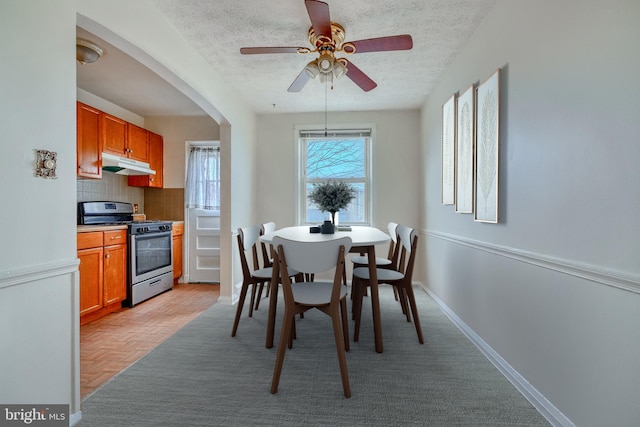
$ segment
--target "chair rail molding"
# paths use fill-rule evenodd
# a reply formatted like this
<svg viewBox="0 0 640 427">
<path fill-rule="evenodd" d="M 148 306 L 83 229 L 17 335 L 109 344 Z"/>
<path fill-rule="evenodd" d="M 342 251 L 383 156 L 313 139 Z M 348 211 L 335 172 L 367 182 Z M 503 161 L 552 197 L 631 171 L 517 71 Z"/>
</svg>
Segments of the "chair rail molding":
<svg viewBox="0 0 640 427">
<path fill-rule="evenodd" d="M 640 275 L 609 269 L 595 265 L 583 263 L 514 248 L 480 241 L 432 230 L 423 230 L 422 233 L 428 237 L 439 239 L 497 255 L 562 273 L 630 292 L 640 294 Z"/>
<path fill-rule="evenodd" d="M 74 259 L 62 260 L 56 262 L 37 265 L 8 270 L 0 271 L 0 289 L 12 286 L 21 285 L 52 277 L 73 273 L 78 271 L 79 259 L 73 258 Z"/>
</svg>

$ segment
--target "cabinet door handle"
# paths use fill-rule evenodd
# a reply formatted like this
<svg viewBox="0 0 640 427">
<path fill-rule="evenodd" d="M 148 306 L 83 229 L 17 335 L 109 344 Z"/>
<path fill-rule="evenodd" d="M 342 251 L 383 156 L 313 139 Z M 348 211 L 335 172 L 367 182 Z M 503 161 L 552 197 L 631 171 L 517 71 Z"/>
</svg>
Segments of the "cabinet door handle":
<svg viewBox="0 0 640 427">
<path fill-rule="evenodd" d="M 111 255 L 108 253 L 109 254 L 105 254 L 105 258 L 109 259 Z"/>
<path fill-rule="evenodd" d="M 119 235 L 117 236 L 113 236 L 112 235 L 111 240 L 119 239 L 122 237 Z"/>
</svg>

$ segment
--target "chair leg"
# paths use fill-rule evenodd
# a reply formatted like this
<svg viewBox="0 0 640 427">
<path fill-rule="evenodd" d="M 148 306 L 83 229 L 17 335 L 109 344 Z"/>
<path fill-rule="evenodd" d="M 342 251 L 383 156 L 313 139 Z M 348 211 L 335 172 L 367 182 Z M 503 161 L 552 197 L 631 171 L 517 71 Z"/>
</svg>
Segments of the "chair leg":
<svg viewBox="0 0 640 427">
<path fill-rule="evenodd" d="M 346 302 L 346 298 L 342 298 L 340 302 L 341 322 L 342 320 L 343 334 L 345 351 L 349 352 L 350 350 L 349 334 L 348 323 L 348 310 Z"/>
<path fill-rule="evenodd" d="M 354 308 L 353 308 L 355 320 L 354 329 L 354 342 L 358 342 L 359 338 L 359 334 L 361 323 L 361 318 L 363 302 L 363 298 L 364 290 L 366 286 L 358 281 L 358 284 L 355 297 L 354 304 Z"/>
<path fill-rule="evenodd" d="M 255 300 L 256 288 L 258 286 L 257 282 L 252 284 L 251 297 L 249 311 L 249 317 L 252 317 L 252 315 L 254 307 Z"/>
<path fill-rule="evenodd" d="M 358 295 L 360 283 L 359 279 L 355 276 L 352 276 L 351 294 L 352 306 L 352 320 L 356 319 L 357 306 L 358 302 Z"/>
<path fill-rule="evenodd" d="M 292 350 L 293 340 L 297 338 L 296 331 L 295 316 L 295 314 L 292 318 L 291 323 L 291 328 L 289 333 L 288 344 L 288 348 Z"/>
<path fill-rule="evenodd" d="M 265 284 L 265 282 L 261 282 L 259 287 L 254 309 L 258 311 L 259 306 L 262 296 L 263 289 Z M 270 288 L 270 282 L 266 282 L 267 293 L 266 291 L 266 296 L 268 296 L 269 286 Z"/>
<path fill-rule="evenodd" d="M 411 321 L 410 316 L 410 314 L 407 302 L 407 295 L 403 287 L 394 286 L 394 288 L 397 288 L 400 303 L 403 314 L 405 314 L 408 323 Z"/>
<path fill-rule="evenodd" d="M 287 348 L 287 345 L 290 340 L 291 328 L 295 315 L 291 312 L 285 309 L 285 315 L 283 319 L 280 338 L 279 339 L 278 348 L 271 387 L 271 392 L 272 394 L 276 393 L 278 389 L 279 381 Z"/>
<path fill-rule="evenodd" d="M 416 330 L 420 344 L 424 344 L 424 341 L 421 327 L 416 304 L 414 292 L 413 292 L 413 287 L 409 286 L 404 290 L 409 300 L 409 303 L 411 307 L 411 311 L 413 315 L 413 319 Z"/>
<path fill-rule="evenodd" d="M 342 335 L 342 331 L 340 317 L 337 307 L 331 314 L 338 359 L 340 367 L 343 389 L 345 397 L 350 398 L 351 394 L 346 361 L 346 357 L 344 343 L 344 338 Z"/>
<path fill-rule="evenodd" d="M 242 311 L 248 288 L 248 284 L 243 282 L 237 308 L 233 327 L 231 336 L 234 337 L 236 334 L 240 319 Z"/>
</svg>

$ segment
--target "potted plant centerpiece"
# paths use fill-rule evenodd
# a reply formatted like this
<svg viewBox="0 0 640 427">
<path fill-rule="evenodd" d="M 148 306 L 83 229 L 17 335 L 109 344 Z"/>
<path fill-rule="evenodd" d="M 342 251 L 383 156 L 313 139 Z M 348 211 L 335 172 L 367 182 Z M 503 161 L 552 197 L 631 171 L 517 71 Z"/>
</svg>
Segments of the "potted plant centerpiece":
<svg viewBox="0 0 640 427">
<path fill-rule="evenodd" d="M 335 213 L 347 207 L 348 205 L 355 196 L 355 189 L 350 185 L 342 181 L 328 181 L 323 183 L 315 184 L 307 198 L 324 212 L 329 212 L 331 215 L 331 222 L 325 221 L 325 225 L 330 225 L 331 231 L 324 231 L 327 227 L 323 226 L 323 233 L 327 232 L 332 233 L 335 225 Z"/>
</svg>

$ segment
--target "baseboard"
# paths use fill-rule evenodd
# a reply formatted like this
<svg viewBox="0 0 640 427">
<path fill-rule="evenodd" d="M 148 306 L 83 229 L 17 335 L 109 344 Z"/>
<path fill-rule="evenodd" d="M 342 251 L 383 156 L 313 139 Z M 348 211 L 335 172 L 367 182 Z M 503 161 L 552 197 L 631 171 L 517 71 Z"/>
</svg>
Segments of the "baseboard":
<svg viewBox="0 0 640 427">
<path fill-rule="evenodd" d="M 82 413 L 83 412 L 79 411 L 78 412 L 70 414 L 69 421 L 69 426 L 72 427 L 79 423 L 81 421 L 82 417 Z"/>
<path fill-rule="evenodd" d="M 433 299 L 443 312 L 483 354 L 516 388 L 553 426 L 564 427 L 576 427 L 573 423 L 535 388 L 494 350 L 463 321 L 442 301 L 432 292 L 423 286 L 422 287 L 432 299 Z"/>
</svg>

